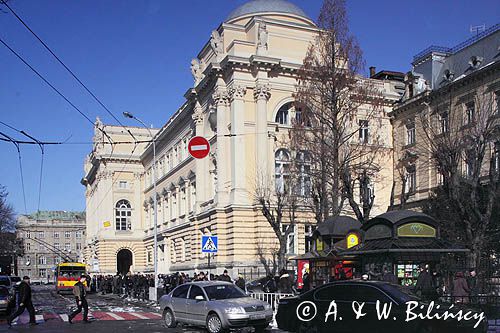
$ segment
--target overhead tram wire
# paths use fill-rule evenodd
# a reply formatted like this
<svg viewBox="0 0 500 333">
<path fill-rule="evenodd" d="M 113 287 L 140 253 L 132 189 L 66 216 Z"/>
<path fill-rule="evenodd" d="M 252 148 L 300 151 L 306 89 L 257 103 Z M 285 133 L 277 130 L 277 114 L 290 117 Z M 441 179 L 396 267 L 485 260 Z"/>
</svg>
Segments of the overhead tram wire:
<svg viewBox="0 0 500 333">
<path fill-rule="evenodd" d="M 94 99 L 110 116 L 122 126 L 135 141 L 137 141 L 136 137 L 132 133 L 129 128 L 125 127 L 122 122 L 118 119 L 90 89 L 85 85 L 69 67 L 61 60 L 43 40 L 36 34 L 18 14 L 10 7 L 6 1 L 0 0 L 0 4 L 1 3 L 7 7 L 10 11 L 19 21 L 44 47 L 70 74 L 74 78 Z"/>
<path fill-rule="evenodd" d="M 36 142 L 39 146 L 41 151 L 41 163 L 40 167 L 39 184 L 38 204 L 37 208 L 37 212 L 40 212 L 41 193 L 42 187 L 43 172 L 44 160 L 45 152 L 44 145 L 37 139 L 25 132 L 26 131 L 21 130 L 20 133 L 31 139 Z"/>
<path fill-rule="evenodd" d="M 74 109 L 82 116 L 94 127 L 94 122 L 82 111 L 74 104 L 62 93 L 52 84 L 41 74 L 33 67 L 20 55 L 13 49 L 0 37 L 0 43 L 1 43 L 22 62 L 53 90 L 61 97 Z M 98 128 L 107 138 L 110 142 L 114 142 L 113 141 L 106 132 L 102 129 L 98 127 Z"/>
<path fill-rule="evenodd" d="M 19 165 L 21 181 L 23 197 L 24 204 L 25 214 L 29 214 L 27 212 L 27 208 L 25 190 L 24 179 L 23 172 L 21 155 L 20 148 L 20 144 L 15 141 L 17 140 L 15 140 L 9 136 L 1 132 L 0 131 L 0 135 L 4 136 L 7 139 L 4 139 L 0 138 L 0 139 L 12 142 L 16 147 L 18 154 Z"/>
</svg>

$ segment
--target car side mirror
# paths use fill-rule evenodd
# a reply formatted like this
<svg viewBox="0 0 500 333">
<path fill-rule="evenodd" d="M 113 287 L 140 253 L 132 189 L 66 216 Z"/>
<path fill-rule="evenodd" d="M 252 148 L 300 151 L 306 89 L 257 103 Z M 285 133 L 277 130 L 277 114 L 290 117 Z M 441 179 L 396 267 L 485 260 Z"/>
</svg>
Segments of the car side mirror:
<svg viewBox="0 0 500 333">
<path fill-rule="evenodd" d="M 203 296 L 199 295 L 197 296 L 195 296 L 195 300 L 198 301 L 204 301 L 205 300 Z"/>
</svg>

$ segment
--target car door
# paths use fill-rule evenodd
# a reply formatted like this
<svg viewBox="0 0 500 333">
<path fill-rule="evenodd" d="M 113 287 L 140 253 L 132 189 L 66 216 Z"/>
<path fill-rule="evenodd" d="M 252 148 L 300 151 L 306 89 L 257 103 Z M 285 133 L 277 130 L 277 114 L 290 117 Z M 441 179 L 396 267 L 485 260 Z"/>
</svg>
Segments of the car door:
<svg viewBox="0 0 500 333">
<path fill-rule="evenodd" d="M 192 284 L 186 304 L 186 315 L 189 321 L 194 324 L 205 324 L 206 315 L 207 303 L 206 297 L 202 289 L 198 286 Z M 205 300 L 196 300 L 196 296 L 202 296 Z"/>
<path fill-rule="evenodd" d="M 353 291 L 347 285 L 339 284 L 332 284 L 319 288 L 314 294 L 314 303 L 317 307 L 317 315 L 315 319 L 320 332 L 330 332 L 334 331 L 349 332 L 357 332 L 355 317 L 351 307 L 352 303 L 352 298 L 350 294 Z M 335 318 L 334 312 L 335 308 L 332 304 L 332 301 L 335 301 L 336 309 L 337 313 Z M 331 315 L 327 315 L 330 311 Z"/>
<path fill-rule="evenodd" d="M 188 293 L 190 286 L 189 284 L 185 284 L 180 286 L 175 289 L 172 294 L 172 308 L 175 317 L 177 321 L 181 321 L 186 322 L 186 305 Z"/>
</svg>

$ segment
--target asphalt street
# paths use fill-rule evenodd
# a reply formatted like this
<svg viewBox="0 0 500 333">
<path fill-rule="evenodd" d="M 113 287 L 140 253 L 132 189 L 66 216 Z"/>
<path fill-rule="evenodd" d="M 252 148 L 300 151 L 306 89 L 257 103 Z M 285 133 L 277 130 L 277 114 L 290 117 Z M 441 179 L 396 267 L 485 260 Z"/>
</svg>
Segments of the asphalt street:
<svg viewBox="0 0 500 333">
<path fill-rule="evenodd" d="M 76 317 L 73 324 L 69 324 L 67 320 L 67 314 L 75 308 L 75 302 L 72 295 L 60 295 L 55 292 L 54 287 L 50 286 L 33 286 L 33 301 L 36 311 L 36 318 L 38 325 L 34 326 L 28 325 L 29 317 L 27 311 L 9 328 L 7 324 L 5 315 L 0 316 L 0 332 L 63 332 L 81 332 L 104 333 L 120 332 L 177 333 L 206 333 L 205 329 L 196 327 L 179 325 L 176 329 L 166 328 L 162 321 L 158 308 L 149 302 L 145 302 L 123 299 L 114 295 L 106 295 L 88 294 L 90 324 L 81 322 L 81 314 Z M 251 333 L 251 328 L 233 331 L 240 333 Z M 269 332 L 280 332 L 276 329 L 269 329 Z"/>
</svg>

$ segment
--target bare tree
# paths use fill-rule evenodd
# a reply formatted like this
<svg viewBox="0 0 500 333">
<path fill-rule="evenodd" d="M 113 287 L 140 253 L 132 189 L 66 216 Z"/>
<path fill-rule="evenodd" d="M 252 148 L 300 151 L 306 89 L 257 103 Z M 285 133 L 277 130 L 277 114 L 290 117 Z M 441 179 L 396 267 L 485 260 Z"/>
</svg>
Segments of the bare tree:
<svg viewBox="0 0 500 333">
<path fill-rule="evenodd" d="M 294 184 L 294 172 L 290 172 L 290 176 L 285 183 L 278 183 L 266 176 L 260 176 L 255 189 L 255 200 L 262 214 L 272 229 L 277 241 L 277 251 L 271 248 L 271 253 L 273 257 L 273 261 L 277 261 L 277 271 L 287 267 L 287 244 L 290 234 L 294 231 L 297 219 L 297 214 L 299 210 L 299 198 L 294 192 L 291 184 Z M 260 258 L 261 262 L 269 260 L 263 256 L 266 251 L 261 251 Z M 266 267 L 266 273 L 271 273 L 270 267 Z M 275 270 L 273 266 L 273 274 Z"/>
<path fill-rule="evenodd" d="M 489 238 L 493 236 L 496 242 L 500 239 L 498 233 L 490 233 L 495 224 L 498 230 L 498 223 L 495 219 L 494 210 L 498 205 L 500 194 L 500 184 L 499 180 L 500 168 L 499 162 L 500 126 L 493 93 L 478 89 L 475 96 L 466 105 L 465 115 L 462 111 L 462 104 L 458 104 L 450 97 L 449 103 L 446 109 L 446 121 L 439 120 L 439 109 L 434 112 L 429 104 L 426 112 L 421 114 L 422 125 L 427 141 L 425 146 L 438 171 L 442 176 L 442 188 L 437 192 L 456 214 L 459 218 L 461 223 L 456 226 L 462 227 L 465 244 L 471 249 L 471 264 L 476 267 L 480 264 L 481 256 Z"/>
<path fill-rule="evenodd" d="M 278 270 L 278 264 L 277 260 L 279 248 L 279 246 L 275 239 L 273 239 L 272 243 L 264 243 L 265 237 L 259 237 L 257 244 L 257 256 L 260 262 L 263 266 L 265 270 L 267 276 L 275 276 Z"/>
<path fill-rule="evenodd" d="M 347 202 L 360 222 L 368 220 L 374 198 L 369 189 L 369 178 L 377 172 L 378 168 L 375 158 L 380 139 L 374 130 L 368 139 L 368 123 L 373 128 L 379 126 L 382 102 L 379 92 L 370 80 L 363 79 L 359 74 L 363 67 L 362 53 L 356 40 L 349 32 L 345 4 L 344 0 L 325 0 L 320 13 L 318 24 L 320 30 L 316 39 L 310 46 L 299 74 L 298 87 L 296 95 L 296 109 L 300 109 L 300 118 L 296 119 L 291 135 L 294 149 L 303 149 L 311 153 L 311 175 L 312 181 L 310 207 L 315 214 L 317 222 L 325 221 L 330 215 L 339 216 Z M 360 204 L 354 191 L 361 186 Z"/>
<path fill-rule="evenodd" d="M 7 201 L 8 192 L 4 186 L 0 185 L 0 233 L 12 233 L 15 231 L 15 227 L 16 223 L 14 211 L 12 207 Z"/>
</svg>

